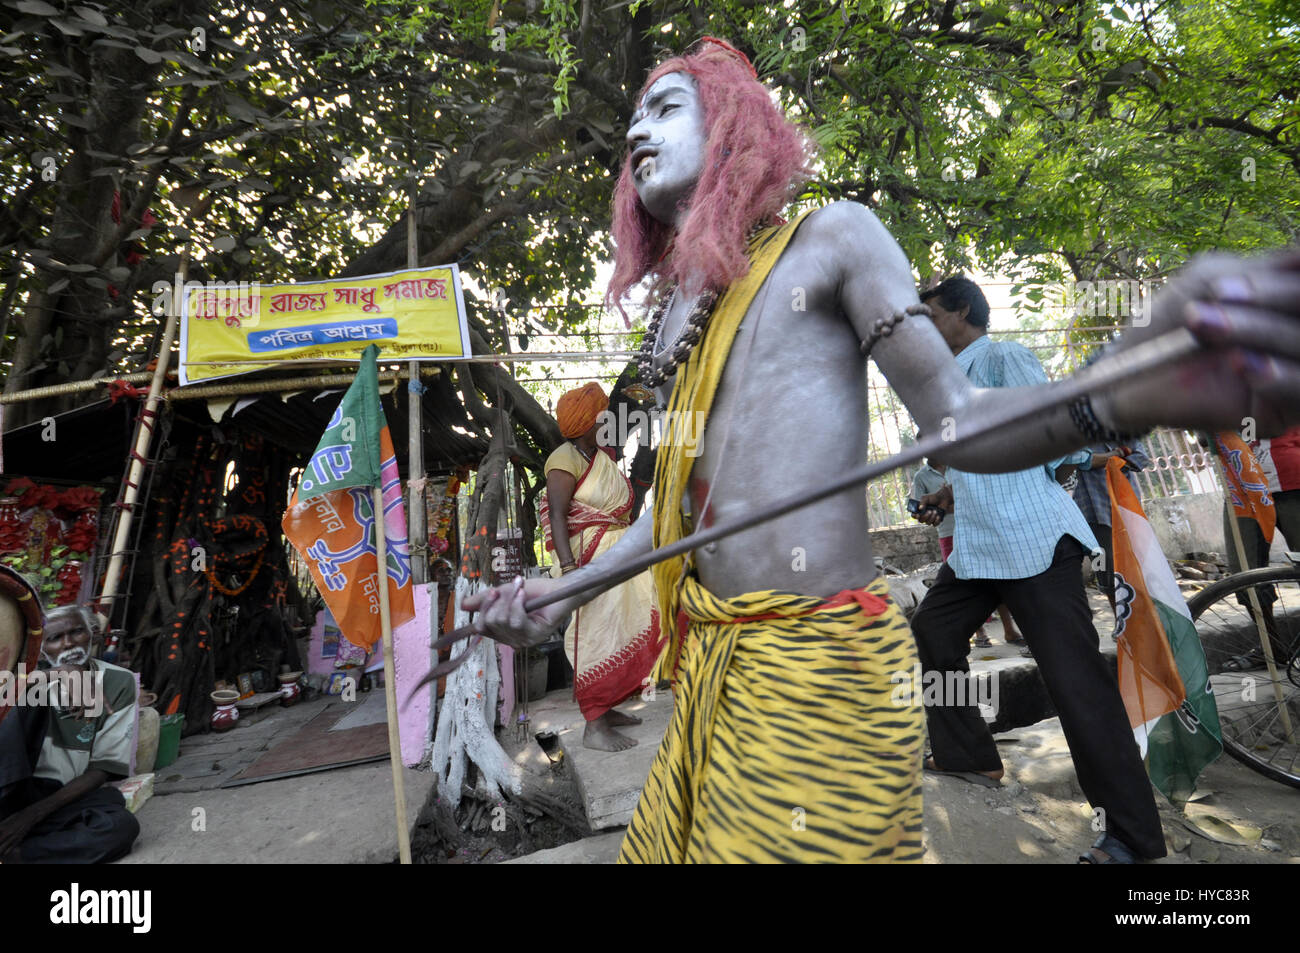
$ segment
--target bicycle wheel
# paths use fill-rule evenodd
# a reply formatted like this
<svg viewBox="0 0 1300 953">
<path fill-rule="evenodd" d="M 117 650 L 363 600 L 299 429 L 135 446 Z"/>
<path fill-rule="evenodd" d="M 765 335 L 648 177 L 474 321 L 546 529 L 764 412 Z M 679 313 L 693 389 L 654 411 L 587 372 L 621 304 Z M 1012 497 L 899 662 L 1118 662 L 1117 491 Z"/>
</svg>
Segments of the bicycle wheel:
<svg viewBox="0 0 1300 953">
<path fill-rule="evenodd" d="M 1269 778 L 1300 788 L 1300 665 L 1300 567 L 1271 567 L 1234 574 L 1199 592 L 1187 602 L 1206 656 L 1211 685 L 1219 712 L 1225 750 L 1233 757 Z M 1279 679 L 1276 691 L 1262 656 L 1257 621 L 1249 597 L 1254 592 L 1271 645 Z M 1276 697 L 1279 692 L 1289 720 L 1288 726 Z"/>
</svg>

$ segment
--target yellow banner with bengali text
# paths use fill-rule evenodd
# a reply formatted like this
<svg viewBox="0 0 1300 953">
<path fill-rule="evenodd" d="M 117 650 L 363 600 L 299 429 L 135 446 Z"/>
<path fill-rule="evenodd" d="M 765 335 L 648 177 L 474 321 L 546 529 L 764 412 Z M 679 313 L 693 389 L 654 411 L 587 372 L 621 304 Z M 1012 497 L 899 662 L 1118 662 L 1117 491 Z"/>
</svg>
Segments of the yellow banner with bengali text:
<svg viewBox="0 0 1300 953">
<path fill-rule="evenodd" d="M 185 385 L 300 362 L 359 362 L 363 350 L 372 342 L 380 347 L 383 360 L 454 360 L 471 356 L 459 270 L 455 264 L 338 280 L 276 284 L 252 282 L 189 282 L 175 291 L 182 302 L 180 384 Z"/>
</svg>

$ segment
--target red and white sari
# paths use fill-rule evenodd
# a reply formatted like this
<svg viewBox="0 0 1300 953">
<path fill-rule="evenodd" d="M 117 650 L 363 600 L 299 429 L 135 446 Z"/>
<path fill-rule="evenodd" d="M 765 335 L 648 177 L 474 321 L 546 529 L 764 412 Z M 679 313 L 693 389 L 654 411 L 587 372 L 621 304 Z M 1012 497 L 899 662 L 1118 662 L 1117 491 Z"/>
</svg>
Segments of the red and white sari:
<svg viewBox="0 0 1300 953">
<path fill-rule="evenodd" d="M 575 697 L 586 720 L 593 720 L 643 688 L 663 647 L 652 575 L 648 570 L 600 595 L 573 613 L 565 635 L 566 654 L 575 671 Z M 579 477 L 567 515 L 570 550 L 581 567 L 611 548 L 629 528 L 633 494 L 630 483 L 607 453 L 598 450 Z M 547 551 L 554 549 L 548 502 L 544 496 L 540 512 Z M 557 561 L 552 567 L 553 578 L 562 574 Z"/>
</svg>

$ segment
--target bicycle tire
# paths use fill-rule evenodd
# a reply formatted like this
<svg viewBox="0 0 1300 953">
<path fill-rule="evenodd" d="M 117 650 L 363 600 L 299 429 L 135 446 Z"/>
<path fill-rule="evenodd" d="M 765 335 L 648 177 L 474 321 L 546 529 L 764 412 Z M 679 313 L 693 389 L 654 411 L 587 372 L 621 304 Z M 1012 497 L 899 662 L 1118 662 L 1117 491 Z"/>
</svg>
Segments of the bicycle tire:
<svg viewBox="0 0 1300 953">
<path fill-rule="evenodd" d="M 1233 574 L 1210 585 L 1186 601 L 1194 623 L 1212 606 L 1247 589 L 1264 584 L 1294 582 L 1300 585 L 1300 566 L 1286 567 L 1264 567 Z M 1287 772 L 1262 759 L 1251 749 L 1225 734 L 1222 738 L 1224 749 L 1234 759 L 1269 779 L 1300 789 L 1300 769 Z M 1287 666 L 1280 666 L 1282 676 L 1285 680 Z M 1198 639 L 1202 638 L 1202 629 L 1197 627 Z"/>
</svg>

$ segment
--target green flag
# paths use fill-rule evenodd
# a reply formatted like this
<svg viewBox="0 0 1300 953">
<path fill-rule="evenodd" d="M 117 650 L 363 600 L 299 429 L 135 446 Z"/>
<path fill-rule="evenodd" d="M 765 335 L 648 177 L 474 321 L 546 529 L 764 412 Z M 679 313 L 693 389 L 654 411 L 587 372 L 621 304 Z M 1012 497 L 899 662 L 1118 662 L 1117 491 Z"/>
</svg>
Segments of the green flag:
<svg viewBox="0 0 1300 953">
<path fill-rule="evenodd" d="M 298 498 L 303 501 L 336 490 L 352 487 L 381 485 L 382 450 L 381 433 L 387 426 L 379 398 L 377 372 L 378 347 L 372 343 L 365 350 L 356 376 L 330 420 L 317 448 L 307 465 L 298 487 Z"/>
<path fill-rule="evenodd" d="M 414 616 L 409 548 L 400 481 L 395 454 L 377 390 L 376 345 L 365 350 L 358 375 L 336 409 L 281 522 L 286 537 L 298 551 L 347 639 L 370 650 L 381 638 L 376 523 L 382 517 L 387 546 L 385 556 L 393 627 L 398 627 Z M 382 513 L 377 513 L 374 488 L 382 491 Z"/>
</svg>

